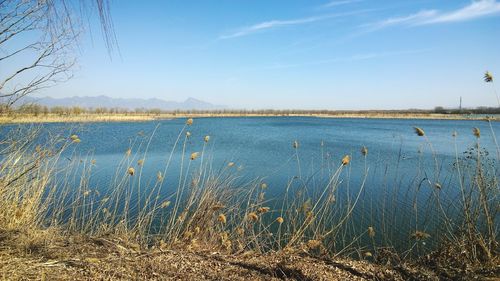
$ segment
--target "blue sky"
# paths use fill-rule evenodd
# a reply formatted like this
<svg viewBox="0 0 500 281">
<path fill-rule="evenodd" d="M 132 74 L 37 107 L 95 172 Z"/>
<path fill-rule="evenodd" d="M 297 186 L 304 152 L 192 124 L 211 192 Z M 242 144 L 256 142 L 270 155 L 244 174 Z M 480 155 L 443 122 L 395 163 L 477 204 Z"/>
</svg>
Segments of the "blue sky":
<svg viewBox="0 0 500 281">
<path fill-rule="evenodd" d="M 232 0 L 180 1 L 113 1 L 111 10 L 120 51 L 110 57 L 95 27 L 82 38 L 80 56 L 74 79 L 42 93 L 53 97 L 106 95 L 116 97 L 160 98 L 179 101 L 191 97 L 236 108 L 364 109 L 390 109 L 456 107 L 461 95 L 465 106 L 496 106 L 496 100 L 491 87 L 481 80 L 486 69 L 500 76 L 500 2 L 493 0 L 426 0 L 404 1 L 399 0 L 377 1 L 370 0 L 298 1 L 283 0 L 237 1 Z"/>
</svg>

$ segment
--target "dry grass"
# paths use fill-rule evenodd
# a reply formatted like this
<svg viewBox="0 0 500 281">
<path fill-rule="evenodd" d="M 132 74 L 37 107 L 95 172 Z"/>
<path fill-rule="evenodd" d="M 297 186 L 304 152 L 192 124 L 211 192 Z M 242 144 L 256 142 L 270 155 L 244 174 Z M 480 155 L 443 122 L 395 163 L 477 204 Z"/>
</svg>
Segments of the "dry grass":
<svg viewBox="0 0 500 281">
<path fill-rule="evenodd" d="M 19 232 L 9 232 L 0 230 L 0 277 L 4 280 L 368 280 L 406 280 L 409 275 L 424 276 L 429 280 L 438 280 L 432 272 L 417 273 L 419 269 L 406 266 L 404 271 L 366 262 L 340 258 L 334 259 L 319 259 L 311 257 L 306 250 L 260 254 L 250 251 L 239 254 L 227 254 L 211 251 L 197 251 L 182 249 L 154 247 L 149 249 L 141 249 L 124 241 L 119 236 L 91 237 L 81 235 L 69 236 L 55 233 Z"/>
<path fill-rule="evenodd" d="M 277 113 L 268 114 L 262 113 L 179 113 L 170 113 L 150 114 L 140 113 L 115 113 L 97 114 L 87 113 L 75 115 L 43 114 L 39 115 L 27 114 L 0 114 L 0 124 L 47 123 L 70 123 L 79 122 L 83 123 L 90 122 L 143 122 L 155 120 L 196 117 L 197 118 L 222 117 L 274 117 L 278 116 L 295 117 L 310 117 L 333 118 L 364 118 L 387 119 L 424 119 L 447 120 L 481 120 L 485 117 L 472 116 L 453 114 L 427 113 L 410 113 L 376 112 L 366 111 L 368 112 L 357 113 L 343 112 L 322 114 L 324 113 L 285 113 L 281 114 Z M 500 117 L 489 117 L 493 121 L 499 121 Z"/>
<path fill-rule="evenodd" d="M 290 148 L 297 163 L 297 176 L 290 179 L 279 202 L 266 196 L 267 185 L 262 179 L 244 180 L 238 168 L 231 162 L 215 170 L 208 151 L 210 137 L 199 140 L 204 146 L 197 152 L 190 151 L 191 140 L 186 130 L 197 123 L 189 119 L 178 135 L 165 165 L 146 186 L 142 179 L 149 145 L 154 134 L 130 145 L 104 193 L 92 188 L 90 179 L 95 163 L 90 156 L 81 158 L 63 153 L 78 145 L 79 135 L 51 136 L 50 141 L 37 142 L 40 132 L 33 128 L 13 132 L 1 140 L 0 181 L 0 252 L 0 274 L 7 278 L 51 278 L 60 276 L 77 279 L 169 279 L 181 278 L 234 280 L 284 278 L 300 280 L 331 280 L 332 276 L 345 276 L 346 281 L 358 278 L 400 280 L 421 276 L 433 280 L 437 274 L 448 279 L 498 274 L 498 207 L 498 185 L 497 168 L 488 164 L 488 157 L 482 152 L 478 136 L 476 147 L 465 157 L 459 157 L 457 150 L 455 164 L 461 197 L 451 205 L 439 195 L 443 186 L 439 181 L 440 164 L 432 147 L 421 127 L 415 132 L 423 138 L 422 149 L 428 148 L 434 159 L 435 167 L 417 166 L 416 173 L 421 177 L 411 184 L 409 192 L 415 192 L 410 201 L 415 207 L 412 213 L 398 212 L 396 201 L 384 203 L 379 225 L 364 226 L 351 218 L 363 196 L 369 173 L 367 164 L 368 148 L 364 147 L 358 159 L 351 155 L 328 162 L 325 168 L 326 181 L 313 188 L 308 177 L 301 170 L 299 142 L 295 141 Z M 352 162 L 364 160 L 360 185 L 341 202 L 337 202 L 340 188 L 348 188 Z M 396 241 L 391 239 L 399 220 L 410 222 L 414 228 L 408 235 L 408 248 L 395 248 Z M 449 245 L 456 247 L 463 259 L 453 261 L 453 273 L 447 273 L 446 258 L 451 252 Z M 428 234 L 426 224 L 420 221 L 431 215 L 445 227 Z M 423 182 L 433 187 L 427 202 L 416 201 Z M 430 266 L 436 273 L 426 273 L 425 269 L 413 269 L 406 262 L 424 258 L 423 264 Z M 175 153 L 181 153 L 180 166 L 176 175 L 171 174 L 170 164 Z M 376 265 L 345 260 L 340 257 L 354 257 L 379 263 Z M 432 258 L 424 242 L 434 242 L 438 250 Z M 76 160 L 62 166 L 59 161 L 63 158 Z M 175 189 L 167 189 L 173 178 L 177 185 Z M 451 219 L 457 210 L 460 215 L 455 221 Z M 385 189 L 387 200 L 393 195 Z M 398 216 L 391 214 L 389 210 L 397 210 Z M 426 177 L 434 171 L 434 177 Z"/>
</svg>

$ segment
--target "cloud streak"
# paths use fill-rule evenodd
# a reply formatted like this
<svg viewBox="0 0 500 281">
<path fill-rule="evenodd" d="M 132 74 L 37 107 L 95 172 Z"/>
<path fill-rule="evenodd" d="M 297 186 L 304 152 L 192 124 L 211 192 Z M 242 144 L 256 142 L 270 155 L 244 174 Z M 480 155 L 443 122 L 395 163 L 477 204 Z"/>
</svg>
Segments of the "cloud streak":
<svg viewBox="0 0 500 281">
<path fill-rule="evenodd" d="M 295 64 L 278 64 L 267 67 L 264 69 L 278 69 L 291 68 L 322 65 L 325 64 L 329 64 L 347 62 L 361 61 L 380 58 L 402 55 L 414 54 L 423 53 L 429 51 L 429 49 L 419 49 L 415 50 L 409 50 L 386 52 L 358 54 L 346 57 L 340 57 L 328 59 Z"/>
<path fill-rule="evenodd" d="M 220 36 L 219 39 L 230 39 L 245 36 L 259 32 L 276 28 L 288 26 L 293 26 L 313 23 L 330 19 L 343 17 L 363 13 L 369 10 L 360 10 L 358 11 L 349 12 L 343 13 L 331 14 L 327 15 L 310 17 L 288 20 L 275 20 L 267 21 L 255 24 L 254 25 L 242 28 L 233 33 Z"/>
<path fill-rule="evenodd" d="M 329 8 L 337 6 L 345 5 L 355 3 L 361 2 L 364 0 L 335 0 L 321 6 L 321 7 L 325 8 Z"/>
<path fill-rule="evenodd" d="M 263 22 L 247 27 L 243 28 L 238 31 L 231 34 L 225 35 L 220 36 L 219 39 L 227 39 L 245 36 L 250 34 L 269 29 L 286 26 L 300 25 L 320 21 L 326 19 L 326 17 L 310 17 L 308 18 L 297 19 L 291 20 L 274 20 Z"/>
<path fill-rule="evenodd" d="M 442 12 L 437 10 L 426 10 L 406 16 L 389 18 L 378 22 L 366 25 L 370 30 L 376 30 L 392 26 L 414 26 L 443 23 L 462 22 L 489 16 L 498 15 L 500 14 L 500 3 L 495 0 L 477 0 L 466 6 L 456 10 L 446 12 Z"/>
</svg>

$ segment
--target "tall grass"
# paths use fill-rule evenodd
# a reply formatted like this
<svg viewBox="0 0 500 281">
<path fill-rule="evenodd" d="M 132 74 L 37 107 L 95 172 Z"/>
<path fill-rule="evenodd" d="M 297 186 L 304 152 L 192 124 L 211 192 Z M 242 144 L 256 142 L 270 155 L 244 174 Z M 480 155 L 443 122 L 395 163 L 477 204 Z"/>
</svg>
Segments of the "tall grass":
<svg viewBox="0 0 500 281">
<path fill-rule="evenodd" d="M 158 172 L 155 177 L 147 178 L 143 171 L 154 132 L 147 138 L 139 138 L 131 142 L 109 183 L 105 188 L 98 189 L 91 183 L 96 164 L 91 154 L 81 155 L 74 149 L 82 141 L 77 134 L 50 136 L 50 141 L 39 142 L 40 128 L 13 129 L 2 139 L 0 165 L 0 230 L 58 228 L 63 234 L 79 233 L 98 237 L 115 236 L 139 248 L 158 247 L 163 248 L 214 249 L 231 253 L 279 251 L 303 251 L 316 255 L 344 255 L 381 261 L 387 258 L 389 252 L 400 258 L 422 256 L 451 242 L 472 263 L 493 263 L 498 254 L 498 220 L 499 204 L 498 159 L 492 158 L 480 144 L 480 132 L 473 131 L 477 138 L 476 145 L 462 154 L 455 141 L 455 159 L 447 173 L 441 173 L 445 163 L 441 162 L 422 128 L 415 129 L 418 137 L 423 137 L 421 152 L 415 160 L 415 173 L 411 175 L 399 173 L 401 154 L 387 160 L 384 164 L 371 167 L 369 148 L 362 147 L 361 151 L 333 159 L 324 157 L 323 147 L 318 167 L 309 174 L 302 168 L 299 156 L 300 146 L 296 140 L 292 145 L 292 161 L 296 161 L 297 175 L 291 177 L 286 186 L 268 187 L 263 178 L 248 179 L 233 161 L 216 167 L 210 153 L 211 137 L 195 140 L 189 130 L 195 125 L 190 118 L 179 133 L 163 167 L 157 167 Z M 172 170 L 173 156 L 176 152 L 181 154 L 178 169 Z M 281 191 L 274 197 L 269 199 L 266 193 L 269 187 Z M 193 142 L 203 143 L 201 151 L 193 151 Z M 431 163 L 424 161 L 425 152 L 433 156 Z M 381 180 L 370 182 L 381 174 L 385 177 Z M 352 182 L 353 173 L 362 180 Z M 353 162 L 362 163 L 354 168 Z"/>
</svg>

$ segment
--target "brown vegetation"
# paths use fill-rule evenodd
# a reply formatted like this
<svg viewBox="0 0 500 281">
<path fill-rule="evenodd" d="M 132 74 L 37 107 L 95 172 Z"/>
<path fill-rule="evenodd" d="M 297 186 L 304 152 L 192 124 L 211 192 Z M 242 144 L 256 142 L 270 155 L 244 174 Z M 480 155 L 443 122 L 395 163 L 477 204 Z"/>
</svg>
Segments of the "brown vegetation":
<svg viewBox="0 0 500 281">
<path fill-rule="evenodd" d="M 186 129 L 194 123 L 191 118 L 179 134 L 171 153 L 179 147 L 184 158 L 178 177 L 179 186 L 169 194 L 161 192 L 167 180 L 169 161 L 164 169 L 158 172 L 152 185 L 142 187 L 140 179 L 146 155 L 134 154 L 135 146 L 128 149 L 106 193 L 93 189 L 89 180 L 96 163 L 93 159 L 74 160 L 63 167 L 56 165 L 66 149 L 83 141 L 77 134 L 55 137 L 42 145 L 35 142 L 39 132 L 35 130 L 17 131 L 2 139 L 0 174 L 0 275 L 6 278 L 121 279 L 135 278 L 170 279 L 178 278 L 243 280 L 250 278 L 265 280 L 275 278 L 298 280 L 332 280 L 333 276 L 346 280 L 360 279 L 405 280 L 468 279 L 474 277 L 498 276 L 497 210 L 493 199 L 499 195 L 496 169 L 488 164 L 488 157 L 479 148 L 479 143 L 460 160 L 457 152 L 456 164 L 462 197 L 455 205 L 444 208 L 438 192 L 443 188 L 439 182 L 432 198 L 437 203 L 429 210 L 437 218 L 443 218 L 447 231 L 431 233 L 418 228 L 408 234 L 411 243 L 408 249 L 391 248 L 390 229 L 378 229 L 372 226 L 353 234 L 350 230 L 358 226 L 351 216 L 365 187 L 367 166 L 360 189 L 338 205 L 336 195 L 353 160 L 349 154 L 335 161 L 328 173 L 328 183 L 311 194 L 307 185 L 287 186 L 282 204 L 271 204 L 265 193 L 269 186 L 259 178 L 245 183 L 238 181 L 240 171 L 230 161 L 223 170 L 213 171 L 205 149 L 209 141 L 201 139 L 203 150 L 190 153 Z M 399 213 L 400 219 L 406 220 L 429 215 L 415 210 L 413 214 Z M 447 218 L 452 214 L 447 209 L 459 210 L 463 219 L 453 222 Z M 437 250 L 430 252 L 422 249 L 423 242 L 435 242 Z M 298 175 L 301 174 L 298 153 L 300 145 L 291 148 L 297 156 Z M 360 153 L 364 162 L 369 157 L 366 146 Z M 358 242 L 364 237 L 373 241 L 368 245 Z M 362 260 L 357 263 L 349 258 Z M 71 178 L 80 179 L 74 183 Z"/>
</svg>

